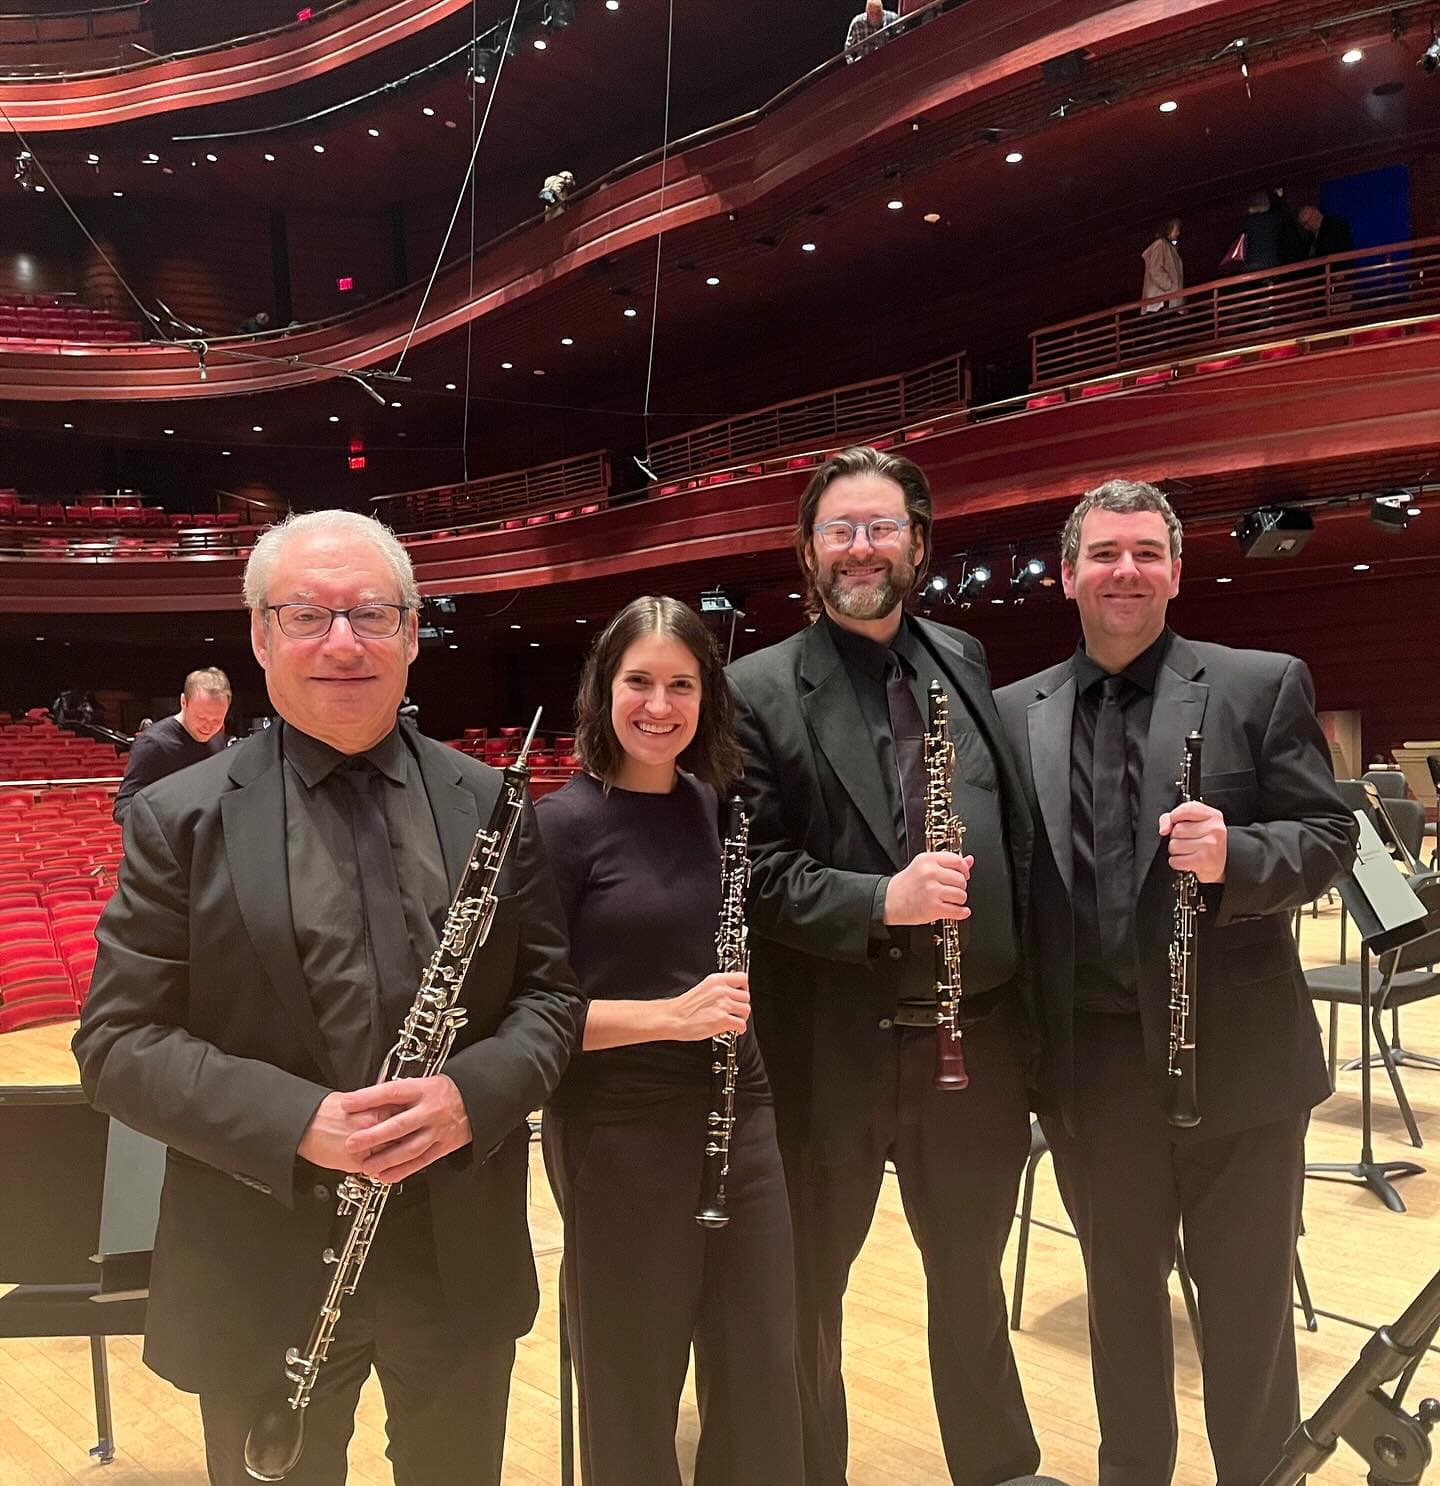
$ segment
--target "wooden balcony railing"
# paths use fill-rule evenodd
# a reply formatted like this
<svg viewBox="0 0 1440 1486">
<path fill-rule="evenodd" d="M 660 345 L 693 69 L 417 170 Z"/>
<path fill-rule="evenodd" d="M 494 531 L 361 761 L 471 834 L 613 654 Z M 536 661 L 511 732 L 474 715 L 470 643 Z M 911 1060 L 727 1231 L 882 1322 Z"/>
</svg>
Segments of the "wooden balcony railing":
<svg viewBox="0 0 1440 1486">
<path fill-rule="evenodd" d="M 609 497 L 610 469 L 608 453 L 600 451 L 527 469 L 484 477 L 468 482 L 373 497 L 374 514 L 386 523 L 405 532 L 455 525 L 471 526 L 495 520 L 555 517 L 563 511 L 603 505 Z"/>
<path fill-rule="evenodd" d="M 1251 344 L 1289 338 L 1348 325 L 1435 313 L 1440 307 L 1440 237 L 1427 237 L 1232 277 L 1192 288 L 1179 296 L 1137 301 L 1032 332 L 1032 384 L 1036 389 L 1069 384 L 1113 373 Z"/>
<path fill-rule="evenodd" d="M 767 458 L 798 448 L 811 449 L 886 432 L 929 415 L 961 409 L 969 402 L 970 378 L 963 352 L 901 375 L 864 382 L 776 405 L 657 441 L 648 446 L 648 464 L 661 484 L 758 458 Z"/>
</svg>

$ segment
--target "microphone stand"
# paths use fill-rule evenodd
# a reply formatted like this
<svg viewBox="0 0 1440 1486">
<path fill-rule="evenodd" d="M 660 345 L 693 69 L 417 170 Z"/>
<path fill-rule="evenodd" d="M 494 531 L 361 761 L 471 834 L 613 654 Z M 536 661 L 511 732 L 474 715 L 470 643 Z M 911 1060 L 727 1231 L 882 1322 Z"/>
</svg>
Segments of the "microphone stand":
<svg viewBox="0 0 1440 1486">
<path fill-rule="evenodd" d="M 1368 1486 L 1413 1486 L 1420 1482 L 1432 1457 L 1430 1430 L 1440 1418 L 1440 1401 L 1427 1397 L 1413 1416 L 1403 1408 L 1404 1391 L 1440 1326 L 1440 1274 L 1439 1270 L 1393 1325 L 1381 1327 L 1363 1347 L 1358 1360 L 1307 1422 L 1303 1421 L 1289 1439 L 1280 1462 L 1265 1478 L 1261 1486 L 1300 1486 L 1306 1475 L 1328 1461 L 1341 1438 L 1359 1454 L 1368 1467 Z M 1401 1381 L 1393 1396 L 1386 1395 L 1380 1386 L 1397 1378 Z"/>
</svg>

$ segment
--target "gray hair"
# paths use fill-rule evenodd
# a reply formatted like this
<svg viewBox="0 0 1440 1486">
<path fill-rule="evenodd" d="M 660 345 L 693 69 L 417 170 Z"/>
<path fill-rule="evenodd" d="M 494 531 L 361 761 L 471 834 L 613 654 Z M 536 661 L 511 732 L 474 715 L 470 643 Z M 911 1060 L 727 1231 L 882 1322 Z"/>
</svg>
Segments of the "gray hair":
<svg viewBox="0 0 1440 1486">
<path fill-rule="evenodd" d="M 245 606 L 253 612 L 264 609 L 269 582 L 283 549 L 292 539 L 310 536 L 329 536 L 367 542 L 378 551 L 392 571 L 402 605 L 418 612 L 421 599 L 410 556 L 392 530 L 373 517 L 342 509 L 326 509 L 300 514 L 291 514 L 265 531 L 252 549 L 245 568 L 243 588 Z"/>
<path fill-rule="evenodd" d="M 1086 493 L 1072 511 L 1064 526 L 1060 542 L 1062 559 L 1074 568 L 1079 556 L 1081 529 L 1084 518 L 1090 511 L 1097 509 L 1115 513 L 1154 512 L 1162 515 L 1167 529 L 1171 560 L 1180 558 L 1182 546 L 1182 526 L 1165 493 L 1152 484 L 1122 479 L 1112 479 Z"/>
</svg>

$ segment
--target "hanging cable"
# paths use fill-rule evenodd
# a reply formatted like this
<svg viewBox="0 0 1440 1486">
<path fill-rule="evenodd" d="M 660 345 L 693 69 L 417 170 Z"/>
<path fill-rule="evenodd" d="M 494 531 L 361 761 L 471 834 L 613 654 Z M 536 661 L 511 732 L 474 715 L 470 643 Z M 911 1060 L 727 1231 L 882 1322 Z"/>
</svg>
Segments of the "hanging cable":
<svg viewBox="0 0 1440 1486">
<path fill-rule="evenodd" d="M 466 317 L 464 396 L 462 419 L 462 482 L 469 484 L 468 452 L 469 448 L 468 436 L 473 354 L 473 330 L 475 316 L 471 314 Z M 472 40 L 472 56 L 469 80 L 472 144 L 472 153 L 478 145 L 476 89 L 479 83 L 474 50 L 478 47 L 478 0 L 471 0 Z M 473 305 L 474 298 L 476 238 L 476 181 L 472 171 L 470 179 L 470 211 L 467 302 Z"/>
<path fill-rule="evenodd" d="M 644 436 L 648 454 L 649 436 L 649 424 L 657 332 L 661 261 L 664 233 L 663 221 L 670 141 L 670 123 L 674 18 L 674 0 L 669 0 L 667 27 L 667 38 L 663 128 L 660 167 L 660 182 L 656 216 L 660 224 L 656 239 L 656 249 L 649 344 L 642 418 Z"/>
<path fill-rule="evenodd" d="M 474 141 L 467 170 L 433 268 L 412 325 L 397 359 L 394 371 L 397 375 L 423 318 L 425 308 L 444 259 L 467 190 L 471 184 L 479 149 L 487 127 L 506 60 L 510 56 L 515 28 L 522 0 L 516 0 L 490 91 L 484 115 Z"/>
</svg>

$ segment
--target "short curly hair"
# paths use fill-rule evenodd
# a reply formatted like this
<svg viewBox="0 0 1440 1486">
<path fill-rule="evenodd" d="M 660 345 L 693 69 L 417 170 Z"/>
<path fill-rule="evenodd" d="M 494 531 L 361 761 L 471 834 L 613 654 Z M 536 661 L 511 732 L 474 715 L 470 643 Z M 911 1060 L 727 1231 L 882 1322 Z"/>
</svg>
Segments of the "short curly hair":
<svg viewBox="0 0 1440 1486">
<path fill-rule="evenodd" d="M 706 625 L 689 605 L 668 596 L 641 596 L 625 606 L 596 638 L 584 665 L 576 702 L 576 749 L 584 767 L 609 787 L 617 779 L 625 753 L 611 722 L 612 684 L 627 650 L 638 638 L 655 633 L 682 643 L 694 657 L 701 673 L 701 701 L 696 735 L 678 758 L 679 765 L 723 794 L 741 777 L 742 757 L 734 729 L 734 708 L 718 648 Z"/>
</svg>

